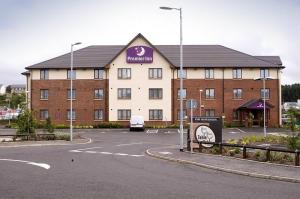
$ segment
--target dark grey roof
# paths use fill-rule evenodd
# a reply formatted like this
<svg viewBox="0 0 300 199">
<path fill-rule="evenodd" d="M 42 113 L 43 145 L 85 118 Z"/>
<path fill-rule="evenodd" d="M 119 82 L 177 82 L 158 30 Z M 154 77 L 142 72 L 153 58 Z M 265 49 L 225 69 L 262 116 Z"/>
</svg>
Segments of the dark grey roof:
<svg viewBox="0 0 300 199">
<path fill-rule="evenodd" d="M 12 88 L 26 88 L 26 84 L 12 84 L 14 85 L 8 85 Z"/>
<path fill-rule="evenodd" d="M 279 57 L 273 56 L 269 60 L 269 56 L 252 56 L 226 47 L 219 45 L 183 45 L 183 59 L 184 67 L 283 67 Z M 99 45 L 97 46 L 91 46 L 75 51 L 74 52 L 74 68 L 88 68 L 105 67 L 126 45 Z M 70 52 L 52 59 L 26 67 L 26 69 L 43 68 L 70 68 Z M 180 63 L 179 53 L 180 45 L 154 45 L 175 67 L 179 67 Z"/>
<path fill-rule="evenodd" d="M 256 58 L 272 63 L 278 65 L 282 65 L 282 62 L 279 56 L 255 56 Z"/>
</svg>

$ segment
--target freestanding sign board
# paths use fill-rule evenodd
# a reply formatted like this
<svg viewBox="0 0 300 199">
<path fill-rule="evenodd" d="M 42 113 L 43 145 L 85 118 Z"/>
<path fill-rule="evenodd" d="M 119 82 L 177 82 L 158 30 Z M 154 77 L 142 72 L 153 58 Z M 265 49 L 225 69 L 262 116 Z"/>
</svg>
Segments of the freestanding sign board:
<svg viewBox="0 0 300 199">
<path fill-rule="evenodd" d="M 194 117 L 193 118 L 193 124 L 194 122 L 193 128 L 193 132 L 192 132 L 194 136 L 190 136 L 193 137 L 194 137 L 194 141 L 201 142 L 201 141 L 212 142 L 222 142 L 222 118 L 220 117 L 200 117 L 196 116 Z M 202 146 L 207 147 L 212 147 L 212 145 L 210 144 L 202 144 Z"/>
</svg>

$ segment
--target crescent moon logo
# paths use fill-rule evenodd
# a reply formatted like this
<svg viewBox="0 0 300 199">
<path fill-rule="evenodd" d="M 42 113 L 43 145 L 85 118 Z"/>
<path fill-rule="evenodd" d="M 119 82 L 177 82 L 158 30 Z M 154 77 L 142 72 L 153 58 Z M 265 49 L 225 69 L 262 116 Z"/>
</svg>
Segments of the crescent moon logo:
<svg viewBox="0 0 300 199">
<path fill-rule="evenodd" d="M 140 47 L 137 49 L 136 50 L 137 53 L 135 53 L 139 56 L 143 56 L 145 53 L 145 49 L 142 47 Z"/>
</svg>

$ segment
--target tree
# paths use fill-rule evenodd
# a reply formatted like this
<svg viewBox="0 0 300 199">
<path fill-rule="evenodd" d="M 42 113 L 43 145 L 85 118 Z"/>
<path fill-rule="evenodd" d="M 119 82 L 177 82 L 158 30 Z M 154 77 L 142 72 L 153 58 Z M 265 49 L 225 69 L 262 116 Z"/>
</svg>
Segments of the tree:
<svg viewBox="0 0 300 199">
<path fill-rule="evenodd" d="M 282 85 L 282 98 L 283 102 L 294 102 L 298 100 L 296 99 L 300 99 L 300 84 L 298 83 L 290 85 Z"/>
<path fill-rule="evenodd" d="M 24 106 L 26 99 L 25 93 L 18 94 L 14 93 L 11 96 L 11 107 L 13 108 L 24 107 Z"/>
<path fill-rule="evenodd" d="M 18 129 L 17 130 L 17 134 L 24 134 L 35 135 L 35 130 L 36 122 L 31 111 L 28 109 L 26 109 L 18 116 L 17 121 L 17 125 Z"/>
<path fill-rule="evenodd" d="M 54 127 L 51 121 L 51 119 L 49 116 L 46 120 L 45 128 L 49 133 L 53 133 L 54 131 Z"/>
<path fill-rule="evenodd" d="M 289 118 L 289 120 L 288 124 L 292 132 L 295 132 L 296 130 L 297 117 L 300 115 L 300 111 L 298 111 L 298 110 L 294 108 L 290 108 L 287 113 Z"/>
</svg>

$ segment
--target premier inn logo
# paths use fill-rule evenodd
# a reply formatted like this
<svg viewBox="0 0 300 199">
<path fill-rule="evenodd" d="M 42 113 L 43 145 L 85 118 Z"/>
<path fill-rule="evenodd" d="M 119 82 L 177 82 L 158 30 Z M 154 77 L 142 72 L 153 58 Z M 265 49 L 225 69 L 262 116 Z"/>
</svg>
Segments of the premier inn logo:
<svg viewBox="0 0 300 199">
<path fill-rule="evenodd" d="M 134 46 L 127 49 L 127 53 L 126 57 L 127 63 L 152 63 L 153 61 L 153 49 L 149 47 L 145 46 Z"/>
</svg>

